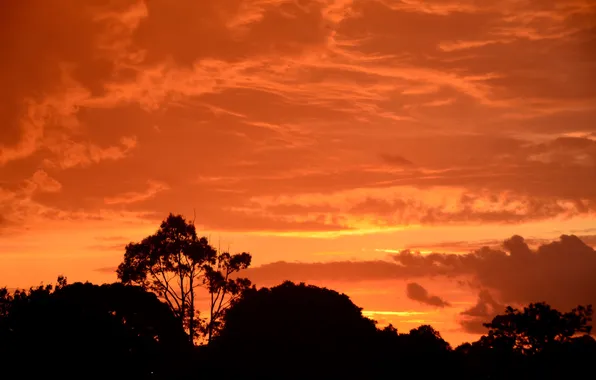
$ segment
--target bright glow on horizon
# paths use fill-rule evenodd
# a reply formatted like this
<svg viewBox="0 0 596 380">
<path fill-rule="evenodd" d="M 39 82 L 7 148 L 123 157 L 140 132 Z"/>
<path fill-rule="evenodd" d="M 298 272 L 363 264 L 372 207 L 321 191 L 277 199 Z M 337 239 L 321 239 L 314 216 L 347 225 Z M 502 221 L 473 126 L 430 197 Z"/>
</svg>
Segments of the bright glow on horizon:
<svg viewBox="0 0 596 380">
<path fill-rule="evenodd" d="M 515 10 L 501 3 L 457 0 L 395 2 L 372 0 L 302 0 L 166 1 L 122 0 L 74 1 L 63 7 L 45 0 L 4 2 L 3 11 L 11 21 L 0 23 L 0 43 L 8 48 L 0 68 L 0 279 L 11 288 L 52 282 L 62 273 L 72 281 L 112 282 L 126 244 L 154 233 L 170 212 L 194 219 L 199 233 L 220 248 L 253 254 L 252 268 L 268 286 L 285 279 L 316 279 L 317 285 L 339 288 L 370 315 L 398 323 L 427 320 L 440 325 L 451 342 L 474 338 L 478 330 L 461 324 L 462 313 L 471 308 L 550 298 L 596 304 L 592 277 L 564 277 L 580 268 L 592 270 L 588 246 L 596 246 L 596 78 L 592 36 L 596 26 L 596 4 L 585 0 L 515 1 Z M 509 273 L 495 263 L 484 271 L 458 259 L 485 246 L 502 250 L 504 241 L 517 234 L 527 240 L 510 242 L 509 249 L 535 248 L 553 241 L 552 258 L 504 283 Z M 460 276 L 442 277 L 424 260 L 434 251 L 457 263 Z M 423 253 L 406 263 L 396 262 L 401 250 Z M 558 240 L 563 235 L 578 235 L 584 242 Z M 418 294 L 406 292 L 412 282 Z M 406 319 L 410 311 L 422 317 Z M 533 286 L 523 281 L 533 275 Z"/>
</svg>

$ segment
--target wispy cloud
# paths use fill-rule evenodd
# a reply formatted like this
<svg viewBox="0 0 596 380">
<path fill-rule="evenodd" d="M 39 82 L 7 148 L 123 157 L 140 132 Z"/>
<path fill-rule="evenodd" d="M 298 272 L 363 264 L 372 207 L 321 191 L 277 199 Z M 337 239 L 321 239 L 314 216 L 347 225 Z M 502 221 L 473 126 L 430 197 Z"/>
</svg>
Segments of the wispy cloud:
<svg viewBox="0 0 596 380">
<path fill-rule="evenodd" d="M 148 200 L 152 198 L 160 192 L 168 190 L 170 188 L 165 184 L 160 182 L 154 181 L 148 181 L 146 190 L 141 191 L 137 191 L 129 192 L 112 197 L 108 197 L 104 199 L 104 203 L 108 205 L 125 204 L 135 203 L 144 201 Z"/>
<path fill-rule="evenodd" d="M 594 38 L 596 6 L 588 0 L 543 1 L 539 2 L 451 0 L 432 1 L 338 0 L 105 1 L 75 2 L 13 2 L 2 8 L 7 22 L 0 22 L 0 45 L 6 47 L 0 66 L 0 206 L 2 239 L 66 225 L 138 226 L 142 231 L 172 211 L 189 215 L 196 211 L 197 225 L 206 231 L 234 234 L 250 241 L 275 240 L 279 246 L 263 244 L 255 249 L 278 251 L 264 261 L 281 260 L 290 240 L 294 250 L 313 236 L 324 246 L 308 252 L 337 252 L 343 250 L 332 245 L 348 239 L 355 248 L 369 235 L 379 239 L 378 250 L 411 246 L 400 239 L 386 245 L 388 236 L 410 236 L 412 230 L 453 227 L 464 230 L 486 225 L 486 239 L 492 239 L 491 229 L 561 222 L 561 230 L 591 223 L 596 211 L 595 71 Z M 328 278 L 330 269 L 342 267 L 348 277 L 402 276 L 396 262 L 363 263 L 365 270 L 352 263 L 324 264 L 308 276 Z M 477 245 L 444 247 L 445 254 L 477 251 Z M 281 273 L 292 275 L 286 264 L 270 264 Z M 442 251 L 421 240 L 421 251 Z"/>
</svg>

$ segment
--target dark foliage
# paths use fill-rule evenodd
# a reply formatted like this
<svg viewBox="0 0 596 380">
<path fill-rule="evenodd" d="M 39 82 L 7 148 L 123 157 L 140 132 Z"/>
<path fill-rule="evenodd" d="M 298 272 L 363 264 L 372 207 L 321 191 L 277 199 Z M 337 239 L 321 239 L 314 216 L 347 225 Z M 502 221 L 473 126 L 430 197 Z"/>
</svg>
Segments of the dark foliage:
<svg viewBox="0 0 596 380">
<path fill-rule="evenodd" d="M 398 366 L 401 375 L 413 378 L 432 378 L 452 373 L 455 368 L 452 360 L 452 351 L 450 345 L 441 337 L 440 333 L 428 325 L 423 325 L 406 333 L 400 333 L 390 325 L 377 332 L 377 343 L 375 348 L 376 358 L 375 363 L 370 372 L 374 378 L 385 378 L 393 373 Z"/>
<path fill-rule="evenodd" d="M 220 336 L 214 343 L 214 357 L 221 357 L 220 353 L 231 352 L 239 352 L 238 358 L 226 365 L 227 370 L 234 373 L 263 378 L 278 378 L 285 376 L 293 378 L 313 378 L 322 373 L 326 375 L 359 373 L 366 369 L 374 344 L 376 329 L 374 322 L 362 316 L 361 309 L 354 305 L 347 296 L 328 289 L 303 284 L 295 285 L 289 281 L 273 288 L 247 291 L 243 297 L 230 308 L 224 319 L 224 328 Z"/>
<path fill-rule="evenodd" d="M 491 322 L 484 325 L 489 329 L 488 333 L 475 343 L 462 345 L 456 349 L 457 359 L 464 364 L 464 377 L 471 379 L 549 379 L 573 377 L 589 372 L 596 361 L 596 341 L 588 334 L 591 332 L 592 306 L 580 306 L 565 314 L 544 303 L 533 303 L 521 310 L 507 307 L 504 314 L 496 316 Z"/>
<path fill-rule="evenodd" d="M 531 304 L 521 310 L 510 308 L 486 324 L 487 334 L 476 342 L 464 344 L 453 349 L 432 326 L 424 325 L 401 334 L 391 325 L 379 330 L 347 296 L 325 288 L 287 282 L 272 288 L 246 288 L 223 315 L 221 330 L 209 345 L 193 347 L 176 314 L 154 294 L 140 287 L 121 284 L 98 285 L 77 283 L 69 285 L 61 278 L 55 287 L 49 286 L 11 293 L 0 288 L 0 357 L 3 363 L 0 378 L 64 378 L 167 379 L 217 377 L 224 379 L 332 379 L 355 378 L 377 379 L 398 378 L 521 379 L 552 379 L 578 377 L 591 372 L 596 359 L 596 341 L 590 336 L 592 308 L 580 306 L 569 312 L 561 312 L 544 303 Z"/>
<path fill-rule="evenodd" d="M 188 334 L 190 342 L 194 342 L 201 332 L 209 341 L 219 330 L 224 312 L 232 301 L 251 285 L 247 278 L 233 278 L 234 274 L 249 267 L 252 259 L 251 255 L 245 252 L 232 255 L 227 252 L 219 252 L 210 245 L 206 237 L 198 237 L 194 223 L 179 215 L 170 214 L 161 224 L 157 232 L 145 238 L 141 242 L 127 244 L 124 257 L 116 272 L 121 283 L 138 285 L 158 295 L 170 308 Z M 195 307 L 196 293 L 202 289 L 210 294 L 210 305 L 208 317 L 201 317 Z"/>
<path fill-rule="evenodd" d="M 187 340 L 186 335 L 167 306 L 158 300 L 154 294 L 148 293 L 139 287 L 116 284 L 98 286 L 88 283 L 77 283 L 69 285 L 62 281 L 56 287 L 48 286 L 13 293 L 0 292 L 0 356 L 3 362 L 13 364 L 2 366 L 2 378 L 34 378 L 41 375 L 45 378 L 105 378 L 166 379 L 176 375 L 176 370 L 169 365 L 182 356 L 190 355 L 192 349 Z"/>
</svg>

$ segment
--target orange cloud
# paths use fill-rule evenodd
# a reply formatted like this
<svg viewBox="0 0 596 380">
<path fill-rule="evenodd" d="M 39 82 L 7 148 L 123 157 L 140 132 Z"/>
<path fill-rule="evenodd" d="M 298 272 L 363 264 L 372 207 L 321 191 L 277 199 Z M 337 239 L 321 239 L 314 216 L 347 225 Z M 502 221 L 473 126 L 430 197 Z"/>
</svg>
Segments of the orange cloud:
<svg viewBox="0 0 596 380">
<path fill-rule="evenodd" d="M 59 182 L 54 179 L 50 177 L 46 171 L 40 169 L 34 173 L 32 177 L 28 182 L 29 186 L 30 186 L 32 191 L 37 190 L 44 192 L 57 192 L 61 190 L 62 186 Z"/>
<path fill-rule="evenodd" d="M 145 191 L 141 192 L 130 192 L 114 197 L 109 197 L 104 199 L 104 203 L 108 205 L 124 204 L 128 204 L 147 200 L 153 198 L 157 193 L 170 189 L 166 184 L 154 181 L 148 181 L 148 187 Z"/>
<path fill-rule="evenodd" d="M 14 275 L 36 262 L 37 269 L 27 274 L 54 277 L 58 269 L 103 281 L 109 276 L 92 268 L 116 266 L 121 242 L 145 236 L 169 211 L 197 216 L 197 225 L 212 235 L 229 234 L 236 245 L 247 245 L 262 265 L 250 273 L 271 282 L 283 275 L 328 281 L 334 277 L 362 280 L 411 278 L 436 292 L 425 280 L 436 273 L 435 261 L 460 263 L 450 272 L 476 281 L 473 294 L 486 287 L 497 303 L 522 302 L 552 292 L 553 303 L 574 290 L 578 301 L 590 298 L 574 281 L 551 268 L 572 270 L 592 267 L 588 249 L 568 238 L 556 246 L 542 240 L 590 227 L 596 211 L 596 180 L 594 38 L 596 7 L 588 0 L 541 1 L 387 0 L 225 0 L 211 1 L 123 0 L 113 1 L 36 0 L 3 6 L 0 39 L 7 59 L 0 60 L 0 239 L 2 267 L 11 281 L 26 281 Z M 496 246 L 501 238 L 517 231 L 532 237 L 530 260 L 555 280 L 550 284 L 509 280 L 510 287 L 485 274 L 481 263 L 501 259 L 490 269 L 502 278 L 524 273 L 520 263 Z M 400 247 L 446 252 L 442 255 L 403 256 L 421 265 L 400 266 L 378 250 Z M 337 264 L 283 264 L 275 261 L 310 260 L 332 252 Z M 94 234 L 126 236 L 117 242 L 96 241 Z M 369 305 L 370 310 L 396 310 L 397 305 Z M 563 249 L 578 257 L 566 263 L 560 257 Z M 442 292 L 458 314 L 457 299 Z M 492 245 L 491 251 L 478 250 L 478 241 Z M 411 302 L 400 287 L 400 302 Z M 445 247 L 438 243 L 448 240 L 462 240 Z"/>
<path fill-rule="evenodd" d="M 86 166 L 106 160 L 119 160 L 124 158 L 136 147 L 137 141 L 135 137 L 122 137 L 119 142 L 119 145 L 105 147 L 101 147 L 91 143 L 76 142 L 71 140 L 66 140 L 52 141 L 49 146 L 49 150 L 56 154 L 57 158 L 57 165 L 64 169 L 79 166 Z M 53 166 L 55 161 L 49 161 L 48 165 Z"/>
<path fill-rule="evenodd" d="M 206 227 L 216 229 L 278 231 L 371 231 L 412 225 L 454 223 L 523 223 L 531 220 L 592 215 L 596 183 L 592 180 L 596 154 L 587 134 L 594 96 L 581 60 L 593 22 L 594 7 L 582 1 L 538 5 L 488 2 L 482 6 L 470 1 L 393 2 L 379 1 L 223 1 L 216 4 L 128 1 L 93 5 L 63 3 L 52 11 L 61 14 L 61 23 L 43 19 L 45 2 L 34 11 L 21 4 L 8 8 L 15 21 L 4 25 L 7 34 L 21 36 L 29 44 L 28 53 L 11 44 L 12 61 L 3 63 L 2 76 L 15 85 L 6 86 L 1 95 L 15 105 L 5 112 L 10 138 L 1 144 L 0 163 L 24 166 L 23 170 L 10 169 L 8 180 L 19 184 L 43 165 L 62 185 L 61 196 L 34 199 L 46 208 L 82 207 L 93 213 L 102 207 L 127 207 L 135 211 L 162 213 L 196 207 Z M 73 28 L 80 32 L 67 46 L 55 41 L 48 45 L 24 28 L 29 24 L 66 41 Z M 151 177 L 170 186 L 170 191 L 144 199 L 142 189 Z M 555 66 L 533 64 L 558 57 L 573 78 L 564 79 Z M 144 202 L 113 202 L 121 194 L 140 195 Z M 86 167 L 85 181 L 76 181 L 68 170 Z M 41 62 L 45 69 L 31 79 L 28 69 Z M 557 122 L 556 115 L 566 113 L 579 122 Z M 530 59 L 529 51 L 550 52 L 542 59 Z M 188 180 L 201 177 L 229 179 L 199 183 Z M 170 170 L 181 162 L 198 162 L 185 169 Z M 329 198 L 314 205 L 312 200 L 318 192 Z M 441 200 L 428 196 L 429 190 L 444 194 Z M 106 170 L 111 161 L 118 161 L 119 170 Z M 98 183 L 113 184 L 102 193 Z M 573 144 L 560 136 L 576 135 Z M 551 44 L 552 49 L 538 49 L 539 44 Z M 279 200 L 265 201 L 278 193 Z"/>
</svg>

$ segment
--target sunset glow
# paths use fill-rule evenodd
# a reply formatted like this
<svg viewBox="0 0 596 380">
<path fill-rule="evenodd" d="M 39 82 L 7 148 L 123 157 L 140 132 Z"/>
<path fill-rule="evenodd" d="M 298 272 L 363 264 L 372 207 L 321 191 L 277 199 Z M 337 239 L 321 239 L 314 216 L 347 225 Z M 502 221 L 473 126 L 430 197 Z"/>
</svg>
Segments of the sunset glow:
<svg viewBox="0 0 596 380">
<path fill-rule="evenodd" d="M 0 159 L 0 284 L 13 288 L 53 282 L 61 273 L 71 281 L 113 282 L 126 244 L 152 234 L 170 212 L 188 217 L 216 248 L 253 254 L 253 263 L 247 274 L 258 286 L 273 286 L 285 280 L 302 281 L 343 291 L 371 318 L 405 331 L 424 323 L 433 324 L 452 345 L 478 338 L 480 324 L 473 307 L 494 308 L 543 300 L 564 308 L 596 302 L 596 204 L 596 3 L 591 0 L 204 0 L 55 0 L 5 1 L 0 9 Z M 539 255 L 530 267 L 517 260 L 529 248 Z"/>
</svg>

